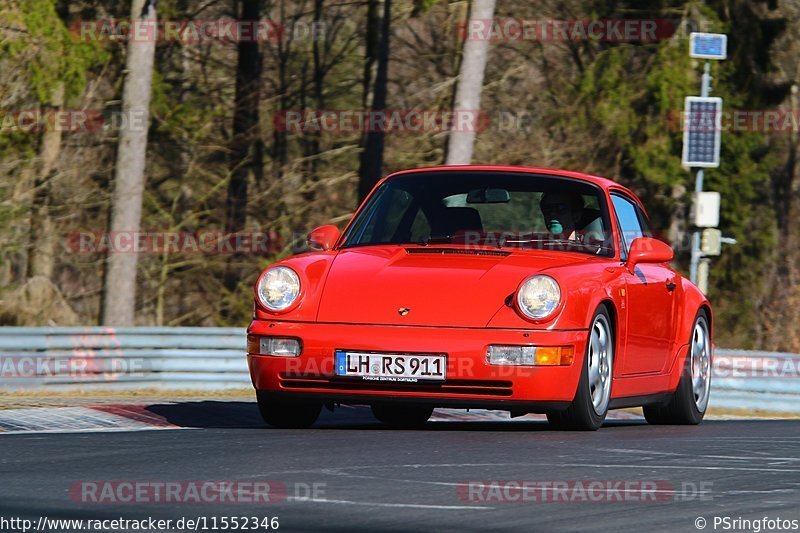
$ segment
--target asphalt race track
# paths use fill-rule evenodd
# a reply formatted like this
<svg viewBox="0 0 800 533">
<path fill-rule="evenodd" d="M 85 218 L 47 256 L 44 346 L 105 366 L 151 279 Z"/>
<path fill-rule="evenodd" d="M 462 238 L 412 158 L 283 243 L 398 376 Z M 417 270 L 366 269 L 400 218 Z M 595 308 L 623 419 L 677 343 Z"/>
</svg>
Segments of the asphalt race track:
<svg viewBox="0 0 800 533">
<path fill-rule="evenodd" d="M 707 531 L 715 531 L 713 517 L 800 520 L 800 422 L 785 420 L 710 420 L 697 427 L 653 427 L 641 421 L 615 421 L 594 433 L 550 431 L 545 422 L 431 422 L 422 431 L 394 431 L 383 429 L 365 408 L 344 408 L 324 415 L 311 430 L 278 430 L 264 427 L 253 403 L 202 402 L 151 406 L 149 410 L 186 429 L 125 432 L 0 434 L 0 516 L 82 518 L 167 518 L 225 516 L 279 517 L 280 531 L 457 531 L 461 530 L 586 531 L 697 531 L 696 520 L 704 517 Z M 261 480 L 284 486 L 286 496 L 267 503 L 83 503 L 73 487 L 85 481 Z M 577 488 L 588 488 L 591 481 L 606 487 L 590 493 L 601 498 L 592 500 Z M 539 486 L 521 501 L 521 482 L 539 482 Z M 621 482 L 633 482 L 633 490 L 617 490 Z M 560 493 L 546 483 L 562 482 Z M 636 487 L 648 487 L 645 495 Z"/>
</svg>

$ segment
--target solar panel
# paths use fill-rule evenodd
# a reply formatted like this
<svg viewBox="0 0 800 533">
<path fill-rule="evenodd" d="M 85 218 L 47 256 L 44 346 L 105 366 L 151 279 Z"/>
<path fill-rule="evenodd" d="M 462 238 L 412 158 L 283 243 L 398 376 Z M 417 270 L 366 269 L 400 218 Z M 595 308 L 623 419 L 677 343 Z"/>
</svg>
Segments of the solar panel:
<svg viewBox="0 0 800 533">
<path fill-rule="evenodd" d="M 683 129 L 683 142 L 682 165 L 689 167 L 703 167 L 707 168 L 718 167 L 720 158 L 722 98 L 716 97 L 686 97 L 685 102 Z"/>
</svg>

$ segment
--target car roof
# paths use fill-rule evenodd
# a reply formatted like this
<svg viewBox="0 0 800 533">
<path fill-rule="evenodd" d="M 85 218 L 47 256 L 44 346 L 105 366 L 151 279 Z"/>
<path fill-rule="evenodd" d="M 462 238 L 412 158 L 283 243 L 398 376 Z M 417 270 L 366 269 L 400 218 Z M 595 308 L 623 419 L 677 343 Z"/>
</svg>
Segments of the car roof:
<svg viewBox="0 0 800 533">
<path fill-rule="evenodd" d="M 591 183 L 601 187 L 605 190 L 613 190 L 626 193 L 641 204 L 637 196 L 630 190 L 617 182 L 607 178 L 575 171 L 542 167 L 503 165 L 441 165 L 400 171 L 388 175 L 386 179 L 411 173 L 445 171 L 474 171 L 497 172 L 510 172 L 551 175 L 571 178 Z"/>
</svg>

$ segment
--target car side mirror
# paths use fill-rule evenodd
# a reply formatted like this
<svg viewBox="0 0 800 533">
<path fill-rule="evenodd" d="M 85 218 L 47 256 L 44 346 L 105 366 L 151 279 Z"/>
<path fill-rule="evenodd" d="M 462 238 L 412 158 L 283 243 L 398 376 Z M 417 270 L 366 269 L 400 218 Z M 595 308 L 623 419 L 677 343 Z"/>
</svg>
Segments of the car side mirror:
<svg viewBox="0 0 800 533">
<path fill-rule="evenodd" d="M 674 256 L 673 249 L 665 243 L 657 239 L 646 237 L 638 237 L 632 243 L 628 254 L 627 267 L 631 272 L 638 263 L 663 263 L 671 261 Z"/>
<path fill-rule="evenodd" d="M 317 251 L 326 251 L 331 250 L 338 240 L 340 236 L 340 230 L 335 225 L 325 225 L 315 229 L 308 235 L 307 242 L 311 249 Z"/>
</svg>

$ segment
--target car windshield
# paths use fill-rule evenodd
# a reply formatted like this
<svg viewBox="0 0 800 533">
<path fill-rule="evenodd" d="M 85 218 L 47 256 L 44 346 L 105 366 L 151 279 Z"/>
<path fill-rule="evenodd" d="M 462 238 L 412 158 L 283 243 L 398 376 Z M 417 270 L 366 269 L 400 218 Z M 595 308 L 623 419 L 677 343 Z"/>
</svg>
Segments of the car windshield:
<svg viewBox="0 0 800 533">
<path fill-rule="evenodd" d="M 600 188 L 590 183 L 563 177 L 526 173 L 475 171 L 442 171 L 404 174 L 388 180 L 376 191 L 351 225 L 345 236 L 345 247 L 385 244 L 450 245 L 450 244 L 563 250 L 608 256 L 613 255 L 607 206 Z"/>
</svg>

